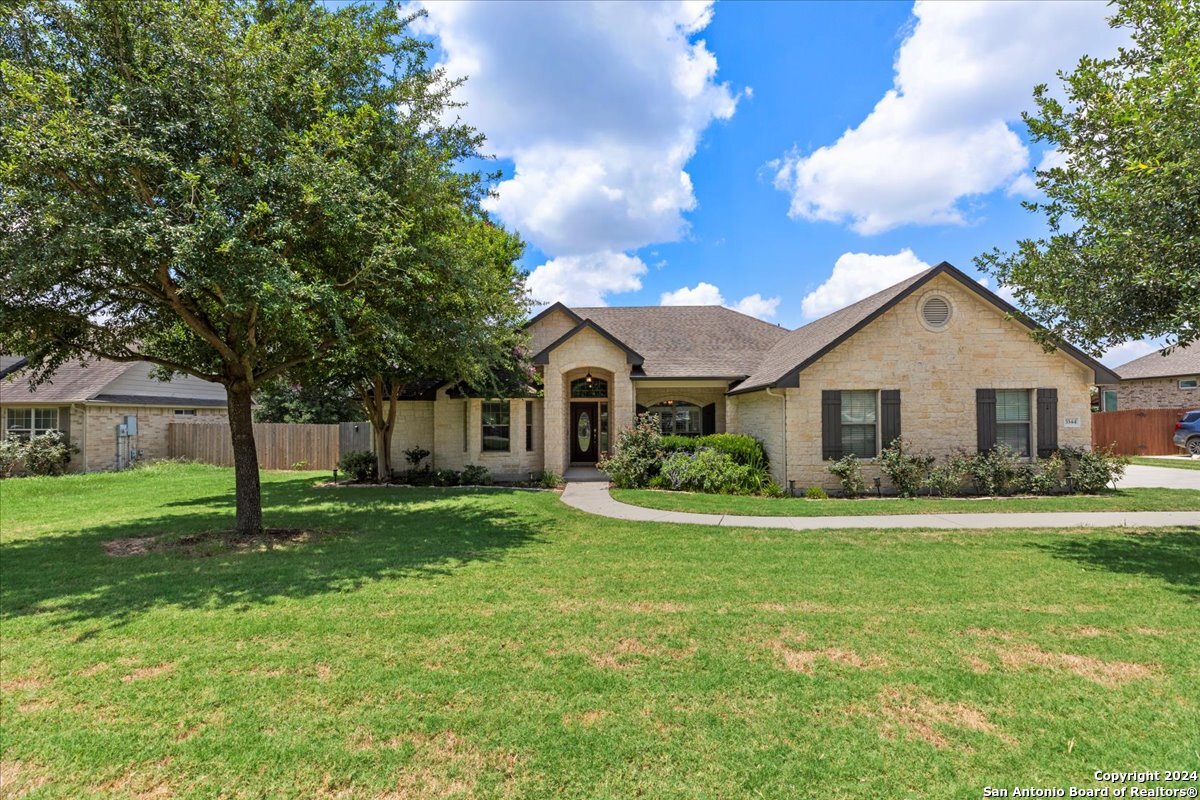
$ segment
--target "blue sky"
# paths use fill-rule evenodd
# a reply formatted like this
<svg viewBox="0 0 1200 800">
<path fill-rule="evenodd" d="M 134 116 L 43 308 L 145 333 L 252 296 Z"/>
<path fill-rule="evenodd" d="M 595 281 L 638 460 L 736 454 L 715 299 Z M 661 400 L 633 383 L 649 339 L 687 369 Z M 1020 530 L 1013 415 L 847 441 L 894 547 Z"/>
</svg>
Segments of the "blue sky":
<svg viewBox="0 0 1200 800">
<path fill-rule="evenodd" d="M 1071 67 L 1081 54 L 1108 55 L 1122 36 L 1106 27 L 1104 3 L 707 2 L 429 3 L 420 30 L 437 44 L 437 58 L 452 75 L 468 75 L 463 115 L 484 132 L 504 174 L 490 211 L 530 243 L 524 262 L 535 299 L 581 305 L 656 305 L 662 303 L 721 303 L 792 328 L 945 259 L 972 273 L 974 255 L 1043 232 L 1042 222 L 1019 203 L 1036 195 L 1032 170 L 1057 156 L 1030 142 L 1020 118 L 1036 82 L 1055 83 L 1054 70 Z M 1132 342 L 1104 359 L 1115 365 L 1150 350 L 1150 345 Z"/>
</svg>

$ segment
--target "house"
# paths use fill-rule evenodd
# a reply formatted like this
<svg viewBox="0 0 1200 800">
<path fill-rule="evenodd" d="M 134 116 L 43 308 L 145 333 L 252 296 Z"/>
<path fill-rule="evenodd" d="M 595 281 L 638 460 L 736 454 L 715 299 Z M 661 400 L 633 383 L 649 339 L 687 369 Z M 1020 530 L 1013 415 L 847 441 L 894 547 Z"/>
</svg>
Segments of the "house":
<svg viewBox="0 0 1200 800">
<path fill-rule="evenodd" d="M 752 435 L 764 442 L 773 477 L 782 484 L 833 486 L 826 462 L 849 452 L 870 459 L 900 434 L 921 451 L 943 455 L 962 448 L 973 452 L 1003 442 L 1027 457 L 1045 454 L 1062 445 L 1090 446 L 1090 386 L 1117 380 L 1112 372 L 1069 344 L 1048 353 L 1028 335 L 1032 325 L 1020 312 L 953 266 L 943 263 L 803 327 L 791 331 L 722 307 L 569 307 L 557 302 L 530 320 L 526 327 L 543 386 L 541 396 L 494 398 L 464 396 L 446 385 L 403 403 L 393 441 L 396 452 L 417 446 L 430 451 L 434 468 L 460 469 L 467 464 L 483 465 L 499 477 L 522 477 L 546 469 L 561 473 L 573 465 L 592 465 L 613 448 L 616 433 L 645 411 L 657 416 L 664 433 L 695 435 L 725 431 Z"/>
<path fill-rule="evenodd" d="M 226 416 L 225 387 L 190 376 L 177 376 L 166 382 L 151 378 L 152 365 L 145 362 L 116 362 L 94 359 L 64 363 L 47 381 L 31 390 L 25 377 L 26 359 L 7 355 L 0 360 L 0 419 L 3 425 L 3 436 L 27 436 L 60 430 L 80 451 L 71 458 L 71 471 L 95 471 L 121 467 L 136 459 L 156 459 L 168 457 L 167 423 L 179 421 L 195 421 L 207 416 Z"/>
<path fill-rule="evenodd" d="M 1161 408 L 1182 409 L 1200 409 L 1200 343 L 1171 349 L 1165 348 L 1127 363 L 1115 369 L 1120 379 L 1118 383 L 1100 386 L 1102 411 Z"/>
</svg>

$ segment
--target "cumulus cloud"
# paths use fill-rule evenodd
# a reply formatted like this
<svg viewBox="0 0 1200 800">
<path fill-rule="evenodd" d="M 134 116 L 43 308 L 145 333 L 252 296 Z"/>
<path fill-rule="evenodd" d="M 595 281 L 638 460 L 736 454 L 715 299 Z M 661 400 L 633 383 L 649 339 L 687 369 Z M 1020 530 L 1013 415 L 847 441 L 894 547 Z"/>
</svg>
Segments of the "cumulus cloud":
<svg viewBox="0 0 1200 800">
<path fill-rule="evenodd" d="M 696 206 L 692 183 L 685 167 L 709 123 L 732 116 L 739 97 L 725 84 L 716 82 L 717 61 L 698 34 L 712 21 L 712 2 L 611 3 L 600 1 L 583 3 L 427 3 L 423 28 L 438 39 L 449 76 L 470 76 L 459 92 L 463 117 L 488 135 L 488 147 L 495 155 L 513 160 L 513 174 L 497 186 L 496 196 L 487 201 L 488 209 L 552 259 L 534 270 L 529 283 L 548 290 L 577 291 L 568 274 L 577 267 L 584 282 L 596 260 L 656 243 L 679 240 L 689 229 L 684 214 Z M 598 296 L 630 289 L 602 287 Z"/>
<path fill-rule="evenodd" d="M 638 257 L 616 252 L 600 252 L 579 256 L 563 256 L 550 260 L 533 271 L 528 278 L 527 285 L 532 299 L 539 305 L 546 305 L 556 301 L 575 306 L 606 306 L 605 294 L 635 291 L 642 287 L 640 277 L 648 271 L 645 263 Z"/>
<path fill-rule="evenodd" d="M 1017 196 L 1031 198 L 1040 197 L 1041 193 L 1036 184 L 1036 175 L 1023 172 L 1015 178 L 1006 190 L 1006 195 L 1012 197 Z M 1054 149 L 1044 152 L 1035 172 L 1046 172 L 1053 168 L 1066 166 L 1068 160 L 1066 155 L 1059 150 Z"/>
<path fill-rule="evenodd" d="M 927 269 L 931 266 L 920 259 L 908 248 L 898 253 L 890 255 L 860 253 L 845 253 L 837 259 L 830 277 L 802 300 L 802 312 L 806 318 L 816 318 L 830 313 L 871 295 L 898 282 Z"/>
<path fill-rule="evenodd" d="M 1165 345 L 1152 341 L 1129 341 L 1111 348 L 1104 353 L 1099 360 L 1108 367 L 1119 367 L 1133 360 L 1157 351 Z"/>
<path fill-rule="evenodd" d="M 836 141 L 806 155 L 795 151 L 772 163 L 777 187 L 791 194 L 790 217 L 847 223 L 863 235 L 877 233 L 905 224 L 962 224 L 968 221 L 961 200 L 1011 186 L 1013 193 L 1027 193 L 1034 182 L 1022 173 L 1028 168 L 1029 152 L 1009 123 L 1019 122 L 1019 113 L 1031 105 L 1031 91 L 1035 84 L 1052 81 L 1056 70 L 1070 67 L 1084 52 L 1098 57 L 1113 51 L 1124 35 L 1107 27 L 1104 2 L 917 2 L 914 7 L 915 24 L 896 55 L 894 84 L 859 126 L 848 130 Z"/>
<path fill-rule="evenodd" d="M 744 314 L 768 320 L 776 314 L 780 301 L 780 297 L 764 298 L 758 293 L 751 294 L 735 302 L 727 302 L 719 288 L 707 282 L 700 282 L 694 287 L 683 287 L 674 291 L 662 293 L 660 297 L 660 305 L 669 306 L 692 305 L 721 305 Z"/>
</svg>

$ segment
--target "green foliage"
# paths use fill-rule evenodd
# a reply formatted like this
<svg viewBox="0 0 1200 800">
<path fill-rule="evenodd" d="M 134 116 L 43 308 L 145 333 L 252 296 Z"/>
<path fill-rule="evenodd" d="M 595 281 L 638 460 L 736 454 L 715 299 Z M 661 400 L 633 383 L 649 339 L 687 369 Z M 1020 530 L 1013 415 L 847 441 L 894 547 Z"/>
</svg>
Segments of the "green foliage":
<svg viewBox="0 0 1200 800">
<path fill-rule="evenodd" d="M 668 455 L 679 452 L 685 452 L 689 453 L 694 452 L 698 449 L 701 437 L 685 436 L 677 435 L 660 436 L 659 447 L 664 454 Z"/>
<path fill-rule="evenodd" d="M 1000 444 L 987 451 L 979 453 L 970 459 L 970 473 L 977 489 L 980 493 L 991 496 L 1001 496 L 1009 494 L 1014 487 L 1020 463 L 1019 457 L 1013 449 L 1004 444 Z"/>
<path fill-rule="evenodd" d="M 351 393 L 346 390 L 340 381 L 316 381 L 299 384 L 276 378 L 261 388 L 255 395 L 254 419 L 258 423 L 329 424 L 362 419 L 362 411 Z"/>
<path fill-rule="evenodd" d="M 363 482 L 374 481 L 376 477 L 376 459 L 374 454 L 368 451 L 351 451 L 342 455 L 338 466 L 352 482 Z"/>
<path fill-rule="evenodd" d="M 404 450 L 405 459 L 414 469 L 420 466 L 421 462 L 432 454 L 429 450 L 419 447 L 416 447 Z"/>
<path fill-rule="evenodd" d="M 696 437 L 673 435 L 661 437 L 660 447 L 664 454 L 679 452 L 695 452 L 702 448 L 711 448 L 728 455 L 737 463 L 765 472 L 768 468 L 768 459 L 762 443 L 754 437 L 742 434 L 719 433 Z"/>
<path fill-rule="evenodd" d="M 909 450 L 910 444 L 902 438 L 897 438 L 883 450 L 878 460 L 883 475 L 887 477 L 898 494 L 903 497 L 914 497 L 926 483 L 936 458 L 925 454 L 913 453 Z"/>
<path fill-rule="evenodd" d="M 1062 165 L 1038 172 L 1037 184 L 1046 199 L 1024 205 L 1046 218 L 1051 233 L 1047 238 L 1019 241 L 1015 252 L 994 251 L 976 258 L 977 265 L 1011 288 L 1023 307 L 1059 336 L 1089 346 L 1097 352 L 1125 341 L 1161 336 L 1184 345 L 1200 337 L 1200 217 L 1194 212 L 1200 192 L 1200 67 L 1200 5 L 1194 0 L 1118 0 L 1110 25 L 1128 31 L 1132 40 L 1111 59 L 1082 58 L 1073 72 L 1062 75 L 1063 92 L 1040 85 L 1034 91 L 1038 114 L 1024 116 L 1033 139 L 1060 153 Z"/>
<path fill-rule="evenodd" d="M 1054 452 L 1050 457 L 1019 465 L 1014 483 L 1018 491 L 1035 495 L 1045 495 L 1058 494 L 1066 491 L 1065 476 L 1065 463 L 1059 452 Z"/>
<path fill-rule="evenodd" d="M 829 496 L 825 489 L 819 486 L 809 486 L 805 491 L 804 498 L 811 500 L 825 500 L 829 499 Z"/>
<path fill-rule="evenodd" d="M 451 469 L 439 469 L 432 472 L 432 485 L 442 487 L 451 487 L 459 485 L 461 481 L 461 476 L 459 472 Z"/>
<path fill-rule="evenodd" d="M 598 468 L 606 474 L 614 485 L 620 488 L 639 488 L 647 486 L 658 473 L 662 454 L 662 438 L 656 416 L 646 413 L 638 416 L 633 426 L 624 428 L 617 432 L 614 453 L 600 460 Z"/>
<path fill-rule="evenodd" d="M 693 452 L 676 452 L 667 457 L 661 466 L 660 474 L 666 488 L 674 490 L 729 494 L 749 494 L 762 487 L 762 480 L 752 467 L 736 463 L 730 455 L 705 446 Z"/>
<path fill-rule="evenodd" d="M 542 488 L 551 489 L 556 488 L 563 485 L 564 481 L 562 476 L 551 470 L 544 470 L 538 477 L 538 483 Z"/>
<path fill-rule="evenodd" d="M 972 456 L 960 450 L 953 453 L 947 458 L 933 465 L 930 469 L 925 481 L 925 486 L 931 494 L 941 497 L 953 497 L 962 493 L 972 474 Z"/>
<path fill-rule="evenodd" d="M 1093 494 L 1099 492 L 1112 485 L 1124 475 L 1126 467 L 1131 463 L 1127 456 L 1116 455 L 1111 447 L 1090 450 L 1070 447 L 1062 447 L 1058 454 L 1064 464 L 1065 481 L 1071 491 L 1080 493 Z"/>
<path fill-rule="evenodd" d="M 485 486 L 492 484 L 492 479 L 488 469 L 480 465 L 466 465 L 460 474 L 460 484 L 466 486 Z"/>
<path fill-rule="evenodd" d="M 827 470 L 838 479 L 842 488 L 843 496 L 851 498 L 857 497 L 866 491 L 866 483 L 862 471 L 861 460 L 853 453 L 846 455 L 830 464 Z"/>
<path fill-rule="evenodd" d="M 25 439 L 14 437 L 10 437 L 0 440 L 0 478 L 5 478 L 20 474 L 32 476 L 57 476 L 66 473 L 72 454 L 79 452 L 60 431 L 51 431 Z"/>
</svg>

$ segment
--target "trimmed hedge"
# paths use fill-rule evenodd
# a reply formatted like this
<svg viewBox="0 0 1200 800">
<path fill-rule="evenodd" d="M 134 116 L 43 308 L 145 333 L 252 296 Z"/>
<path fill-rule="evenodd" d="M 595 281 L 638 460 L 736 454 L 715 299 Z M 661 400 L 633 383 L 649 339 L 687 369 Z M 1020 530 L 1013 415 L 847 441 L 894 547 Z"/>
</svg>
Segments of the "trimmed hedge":
<svg viewBox="0 0 1200 800">
<path fill-rule="evenodd" d="M 736 464 L 766 471 L 770 465 L 762 443 L 752 436 L 741 434 L 719 433 L 699 437 L 665 436 L 661 438 L 660 446 L 665 455 L 670 455 L 677 452 L 694 453 L 703 448 L 709 448 L 729 456 Z"/>
</svg>

